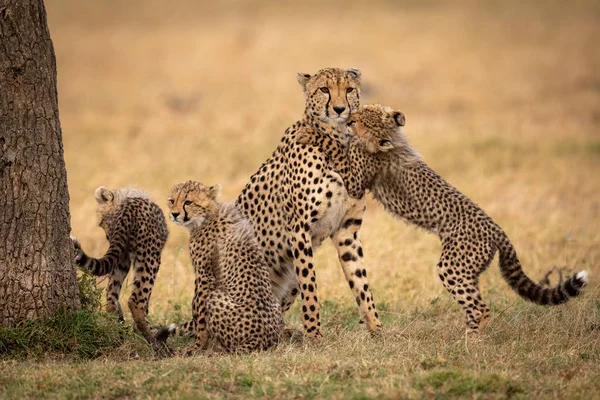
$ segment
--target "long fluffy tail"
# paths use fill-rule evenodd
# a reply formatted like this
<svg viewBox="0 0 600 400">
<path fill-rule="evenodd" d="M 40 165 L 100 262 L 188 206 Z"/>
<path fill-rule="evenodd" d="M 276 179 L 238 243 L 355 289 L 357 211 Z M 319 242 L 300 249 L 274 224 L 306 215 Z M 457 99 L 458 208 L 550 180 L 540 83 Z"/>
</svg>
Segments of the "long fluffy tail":
<svg viewBox="0 0 600 400">
<path fill-rule="evenodd" d="M 182 335 L 184 334 L 191 335 L 195 334 L 195 323 L 193 319 L 181 325 L 171 324 L 167 326 L 163 327 L 159 329 L 156 335 L 156 341 L 160 343 L 161 342 L 165 342 L 170 336 L 175 335 Z"/>
<path fill-rule="evenodd" d="M 588 275 L 587 271 L 581 271 L 576 274 L 554 288 L 546 288 L 531 280 L 523 271 L 515 250 L 507 235 L 500 230 L 498 241 L 499 255 L 499 263 L 502 275 L 511 287 L 522 297 L 534 303 L 541 305 L 557 305 L 568 301 L 571 297 L 575 297 L 579 295 L 584 287 L 588 282 Z"/>
<path fill-rule="evenodd" d="M 125 249 L 120 243 L 120 241 L 115 241 L 111 242 L 109 248 L 106 253 L 102 258 L 98 259 L 90 257 L 84 252 L 76 238 L 72 236 L 71 237 L 75 251 L 75 261 L 78 266 L 95 276 L 101 276 L 109 274 L 113 272 L 124 255 Z"/>
</svg>

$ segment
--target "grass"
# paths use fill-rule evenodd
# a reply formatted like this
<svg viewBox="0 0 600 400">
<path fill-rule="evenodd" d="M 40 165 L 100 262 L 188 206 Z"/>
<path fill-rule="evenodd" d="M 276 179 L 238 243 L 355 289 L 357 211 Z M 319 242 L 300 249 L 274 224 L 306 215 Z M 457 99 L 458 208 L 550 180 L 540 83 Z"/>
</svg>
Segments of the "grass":
<svg viewBox="0 0 600 400">
<path fill-rule="evenodd" d="M 101 312 L 100 302 L 103 289 L 97 287 L 95 279 L 88 275 L 80 275 L 78 279 L 82 307 L 75 311 L 64 308 L 60 309 L 53 317 L 47 319 L 26 321 L 14 327 L 0 327 L 0 359 L 13 359 L 20 360 L 31 359 L 43 361 L 47 359 L 75 361 L 93 359 L 128 350 L 134 353 L 151 354 L 145 347 L 140 337 L 135 336 L 131 329 L 120 323 L 114 315 L 109 315 Z"/>
<path fill-rule="evenodd" d="M 483 296 L 494 312 L 490 323 L 479 341 L 464 341 L 464 315 L 441 286 L 435 270 L 441 247 L 434 236 L 398 222 L 370 200 L 361 233 L 370 282 L 385 328 L 382 338 L 370 338 L 360 320 L 332 246 L 328 242 L 315 254 L 325 337 L 320 343 L 306 343 L 299 334 L 270 351 L 254 355 L 153 359 L 147 346 L 131 333 L 111 346 L 72 357 L 56 350 L 44 356 L 34 342 L 21 347 L 31 349 L 31 354 L 1 354 L 0 398 L 249 398 L 600 398 L 600 246 L 600 158 L 598 133 L 600 125 L 600 53 L 596 50 L 600 29 L 598 2 L 582 0 L 565 4 L 553 1 L 457 2 L 426 1 L 304 2 L 288 6 L 274 1 L 179 2 L 168 7 L 156 0 L 124 2 L 108 1 L 89 3 L 59 0 L 46 3 L 58 64 L 59 99 L 69 186 L 72 230 L 90 254 L 100 255 L 108 248 L 102 230 L 96 226 L 93 192 L 97 186 L 120 187 L 130 185 L 146 188 L 164 210 L 171 185 L 190 178 L 223 185 L 223 200 L 233 201 L 248 179 L 274 149 L 284 129 L 300 117 L 304 102 L 294 74 L 331 66 L 359 67 L 364 76 L 363 104 L 379 102 L 405 111 L 409 140 L 434 169 L 485 209 L 510 236 L 527 274 L 538 280 L 553 264 L 590 272 L 591 283 L 582 297 L 557 308 L 543 308 L 523 302 L 504 284 L 495 262 L 482 277 Z M 193 291 L 193 276 L 187 253 L 187 232 L 172 225 L 150 305 L 152 323 L 187 320 Z M 286 316 L 288 325 L 300 329 L 298 303 Z M 64 342 L 70 343 L 71 324 L 64 327 Z"/>
</svg>

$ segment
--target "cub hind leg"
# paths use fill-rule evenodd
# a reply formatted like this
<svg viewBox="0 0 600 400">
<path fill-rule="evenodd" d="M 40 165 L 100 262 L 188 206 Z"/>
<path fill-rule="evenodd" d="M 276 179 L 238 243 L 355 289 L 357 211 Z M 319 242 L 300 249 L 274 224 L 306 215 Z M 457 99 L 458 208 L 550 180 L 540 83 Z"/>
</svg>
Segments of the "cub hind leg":
<svg viewBox="0 0 600 400">
<path fill-rule="evenodd" d="M 106 304 L 105 309 L 107 313 L 113 313 L 117 315 L 119 322 L 124 322 L 124 318 L 122 308 L 119 301 L 120 293 L 123 282 L 130 268 L 130 264 L 128 258 L 120 261 L 117 267 L 113 271 L 109 278 L 109 281 L 106 290 Z"/>
<path fill-rule="evenodd" d="M 155 254 L 148 252 L 144 256 L 140 254 L 136 255 L 133 285 L 132 293 L 128 301 L 128 305 L 134 321 L 135 327 L 149 343 L 154 343 L 155 339 L 147 320 L 149 302 L 156 276 L 160 263 L 160 253 Z"/>
<path fill-rule="evenodd" d="M 471 335 L 479 333 L 481 329 L 488 321 L 490 314 L 490 308 L 482 299 L 479 288 L 479 284 L 478 277 L 481 272 L 486 269 L 492 257 L 483 257 L 479 255 L 469 257 L 468 255 L 462 256 L 460 252 L 464 251 L 458 246 L 444 246 L 440 260 L 437 265 L 438 274 L 444 286 L 448 291 L 464 310 L 466 315 L 467 333 Z M 478 254 L 474 250 L 471 254 Z"/>
</svg>

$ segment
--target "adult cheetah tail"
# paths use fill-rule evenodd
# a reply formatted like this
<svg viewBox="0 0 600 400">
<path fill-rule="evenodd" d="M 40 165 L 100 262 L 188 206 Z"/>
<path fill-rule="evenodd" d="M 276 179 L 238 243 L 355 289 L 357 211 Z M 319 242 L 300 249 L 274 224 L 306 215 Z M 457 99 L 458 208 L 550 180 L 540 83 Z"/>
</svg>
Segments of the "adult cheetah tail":
<svg viewBox="0 0 600 400">
<path fill-rule="evenodd" d="M 77 266 L 95 276 L 101 276 L 109 274 L 113 272 L 122 256 L 125 250 L 122 246 L 118 245 L 116 241 L 111 243 L 106 253 L 102 258 L 98 259 L 88 256 L 83 250 L 75 237 L 71 236 L 71 238 L 75 252 L 75 261 Z"/>
<path fill-rule="evenodd" d="M 499 263 L 502 275 L 511 287 L 522 297 L 534 303 L 541 305 L 557 305 L 568 301 L 571 297 L 575 297 L 579 295 L 584 287 L 588 282 L 588 272 L 584 270 L 579 272 L 554 288 L 546 288 L 531 280 L 523 271 L 514 247 L 505 233 L 501 232 L 498 243 L 499 253 Z"/>
</svg>

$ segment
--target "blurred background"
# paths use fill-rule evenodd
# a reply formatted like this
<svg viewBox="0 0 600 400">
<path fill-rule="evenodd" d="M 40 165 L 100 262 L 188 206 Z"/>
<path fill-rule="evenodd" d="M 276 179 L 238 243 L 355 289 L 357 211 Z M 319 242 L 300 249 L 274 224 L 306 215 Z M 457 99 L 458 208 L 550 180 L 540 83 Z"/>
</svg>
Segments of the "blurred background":
<svg viewBox="0 0 600 400">
<path fill-rule="evenodd" d="M 528 273 L 536 280 L 550 265 L 567 265 L 574 270 L 589 268 L 596 286 L 600 275 L 600 62 L 600 1 L 514 1 L 492 2 L 462 1 L 308 1 L 289 3 L 274 1 L 96 1 L 54 0 L 46 2 L 50 30 L 57 55 L 60 111 L 67 167 L 73 232 L 92 255 L 100 256 L 108 248 L 103 231 L 96 226 L 94 189 L 101 185 L 115 188 L 129 185 L 146 188 L 164 211 L 170 186 L 192 177 L 207 184 L 222 183 L 224 201 L 234 201 L 248 179 L 276 147 L 285 128 L 301 117 L 305 103 L 295 77 L 297 72 L 313 73 L 324 67 L 357 67 L 363 74 L 363 104 L 378 102 L 405 111 L 409 140 L 437 172 L 483 207 L 508 232 Z M 441 250 L 436 237 L 392 219 L 375 202 L 370 202 L 362 234 L 371 284 L 377 303 L 387 303 L 389 312 L 401 313 L 445 294 L 434 269 Z M 169 223 L 170 236 L 151 305 L 151 313 L 170 312 L 176 303 L 190 304 L 193 276 L 187 252 L 187 232 Z M 354 302 L 329 242 L 316 256 L 321 299 L 353 306 Z M 483 278 L 484 298 L 502 302 L 514 298 L 495 266 Z M 462 311 L 450 302 L 455 329 L 463 331 Z"/>
</svg>

